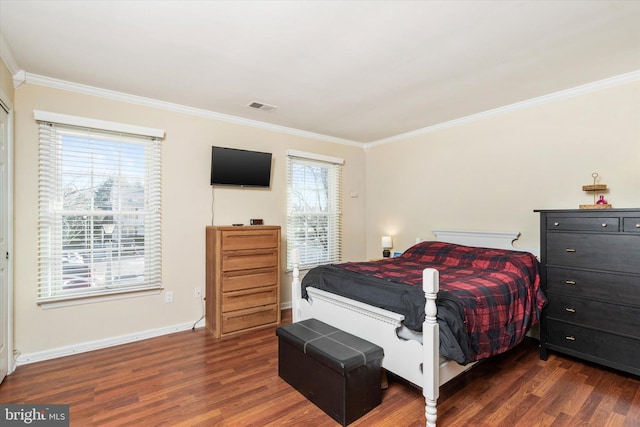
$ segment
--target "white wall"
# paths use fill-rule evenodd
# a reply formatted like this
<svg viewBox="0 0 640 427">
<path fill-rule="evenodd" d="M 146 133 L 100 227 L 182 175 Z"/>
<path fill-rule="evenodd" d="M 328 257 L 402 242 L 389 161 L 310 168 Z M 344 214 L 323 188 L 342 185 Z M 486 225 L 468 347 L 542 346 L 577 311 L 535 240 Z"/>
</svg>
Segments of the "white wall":
<svg viewBox="0 0 640 427">
<path fill-rule="evenodd" d="M 591 174 L 596 171 L 610 190 L 605 196 L 614 207 L 640 207 L 640 82 L 634 82 L 493 116 L 384 145 L 372 146 L 367 153 L 367 257 L 380 255 L 380 235 L 387 234 L 394 236 L 394 250 L 404 250 L 415 242 L 415 238 L 432 239 L 431 229 L 436 228 L 519 231 L 523 234 L 516 243 L 517 248 L 539 247 L 539 215 L 533 209 L 578 208 L 579 204 L 593 203 L 593 197 L 582 191 L 582 186 L 593 183 Z"/>
<path fill-rule="evenodd" d="M 217 145 L 273 152 L 274 161 L 271 190 L 215 188 L 215 224 L 248 223 L 250 218 L 263 218 L 268 225 L 282 225 L 285 245 L 286 203 L 286 149 L 294 149 L 345 158 L 343 179 L 347 190 L 344 201 L 344 253 L 346 259 L 364 259 L 364 244 L 365 184 L 364 150 L 360 147 L 329 143 L 302 137 L 122 102 L 30 84 L 25 84 L 15 91 L 16 116 L 15 155 L 15 348 L 23 354 L 30 354 L 148 331 L 196 321 L 202 314 L 201 304 L 194 296 L 194 287 L 205 287 L 205 226 L 211 224 L 212 191 L 209 182 L 211 146 Z M 45 310 L 36 304 L 38 204 L 38 128 L 33 116 L 34 109 L 165 129 L 166 133 L 163 149 L 163 286 L 174 293 L 174 303 L 165 305 L 163 295 L 149 296 Z M 290 301 L 289 278 L 283 275 L 282 302 Z M 361 196 L 356 199 L 348 198 L 349 190 L 357 191 Z"/>
</svg>

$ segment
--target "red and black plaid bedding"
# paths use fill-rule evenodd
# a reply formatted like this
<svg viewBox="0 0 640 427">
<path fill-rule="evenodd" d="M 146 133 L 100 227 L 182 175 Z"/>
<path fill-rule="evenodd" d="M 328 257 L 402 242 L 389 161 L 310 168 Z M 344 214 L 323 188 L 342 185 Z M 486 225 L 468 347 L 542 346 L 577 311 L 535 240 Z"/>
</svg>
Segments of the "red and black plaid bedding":
<svg viewBox="0 0 640 427">
<path fill-rule="evenodd" d="M 373 262 L 335 264 L 331 268 L 369 278 L 371 284 L 366 291 L 358 290 L 355 286 L 340 284 L 347 290 L 342 295 L 397 312 L 405 315 L 405 324 L 412 329 L 421 330 L 421 324 L 424 320 L 424 295 L 422 291 L 422 271 L 429 266 L 439 271 L 440 296 L 450 295 L 461 304 L 464 326 L 469 339 L 469 355 L 465 362 L 482 359 L 506 351 L 520 342 L 529 328 L 537 322 L 546 300 L 541 290 L 537 259 L 531 253 L 495 249 L 470 247 L 440 242 L 423 242 L 412 247 L 399 257 Z M 317 286 L 319 282 L 312 277 L 306 286 Z M 400 293 L 399 297 L 392 296 L 391 289 Z M 440 322 L 441 303 L 438 308 Z M 466 342 L 462 346 L 466 353 Z"/>
</svg>

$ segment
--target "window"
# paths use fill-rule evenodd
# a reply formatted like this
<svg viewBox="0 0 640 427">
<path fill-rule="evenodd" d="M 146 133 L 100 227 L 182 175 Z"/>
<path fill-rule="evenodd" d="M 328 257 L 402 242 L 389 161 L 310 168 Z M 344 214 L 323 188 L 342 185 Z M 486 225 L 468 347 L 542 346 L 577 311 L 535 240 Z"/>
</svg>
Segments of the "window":
<svg viewBox="0 0 640 427">
<path fill-rule="evenodd" d="M 325 156 L 288 150 L 288 178 L 287 231 L 287 269 L 293 269 L 292 254 L 294 248 L 299 250 L 300 268 L 308 268 L 321 264 L 339 262 L 341 257 L 341 175 L 343 160 Z"/>
<path fill-rule="evenodd" d="M 40 128 L 39 189 L 39 265 L 37 303 L 43 303 L 147 290 L 159 290 L 161 286 L 161 144 L 162 130 L 145 128 L 35 111 Z"/>
</svg>

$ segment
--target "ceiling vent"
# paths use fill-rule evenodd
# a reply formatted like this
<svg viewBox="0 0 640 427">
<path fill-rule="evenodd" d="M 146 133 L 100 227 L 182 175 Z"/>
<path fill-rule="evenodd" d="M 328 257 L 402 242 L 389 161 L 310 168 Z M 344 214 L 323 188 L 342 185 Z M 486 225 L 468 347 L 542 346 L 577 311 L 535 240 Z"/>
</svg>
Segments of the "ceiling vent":
<svg viewBox="0 0 640 427">
<path fill-rule="evenodd" d="M 269 112 L 273 111 L 278 108 L 277 107 L 272 105 L 267 104 L 253 101 L 255 102 L 251 102 L 248 106 L 252 108 L 258 109 Z"/>
</svg>

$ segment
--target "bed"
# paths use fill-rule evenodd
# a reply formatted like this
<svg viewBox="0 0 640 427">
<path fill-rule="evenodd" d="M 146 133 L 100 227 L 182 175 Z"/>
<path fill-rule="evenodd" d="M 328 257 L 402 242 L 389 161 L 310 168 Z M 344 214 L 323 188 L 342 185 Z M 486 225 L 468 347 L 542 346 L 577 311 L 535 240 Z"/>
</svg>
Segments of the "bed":
<svg viewBox="0 0 640 427">
<path fill-rule="evenodd" d="M 384 350 L 383 368 L 422 388 L 425 399 L 426 426 L 435 427 L 437 416 L 436 405 L 441 385 L 471 368 L 477 361 L 505 351 L 517 345 L 531 326 L 537 322 L 545 299 L 541 292 L 537 260 L 533 254 L 516 250 L 511 244 L 520 233 L 433 230 L 436 241 L 417 244 L 398 257 L 373 262 L 351 263 L 318 267 L 309 271 L 301 283 L 295 250 L 292 286 L 292 316 L 294 322 L 310 318 L 314 318 L 380 345 Z M 494 287 L 501 289 L 518 289 L 503 297 L 513 302 L 494 305 L 496 299 L 503 298 L 486 291 Z M 490 320 L 483 316 L 498 316 L 501 320 Z M 470 270 L 474 280 L 464 278 Z M 497 330 L 497 326 L 504 326 L 507 331 Z"/>
</svg>

